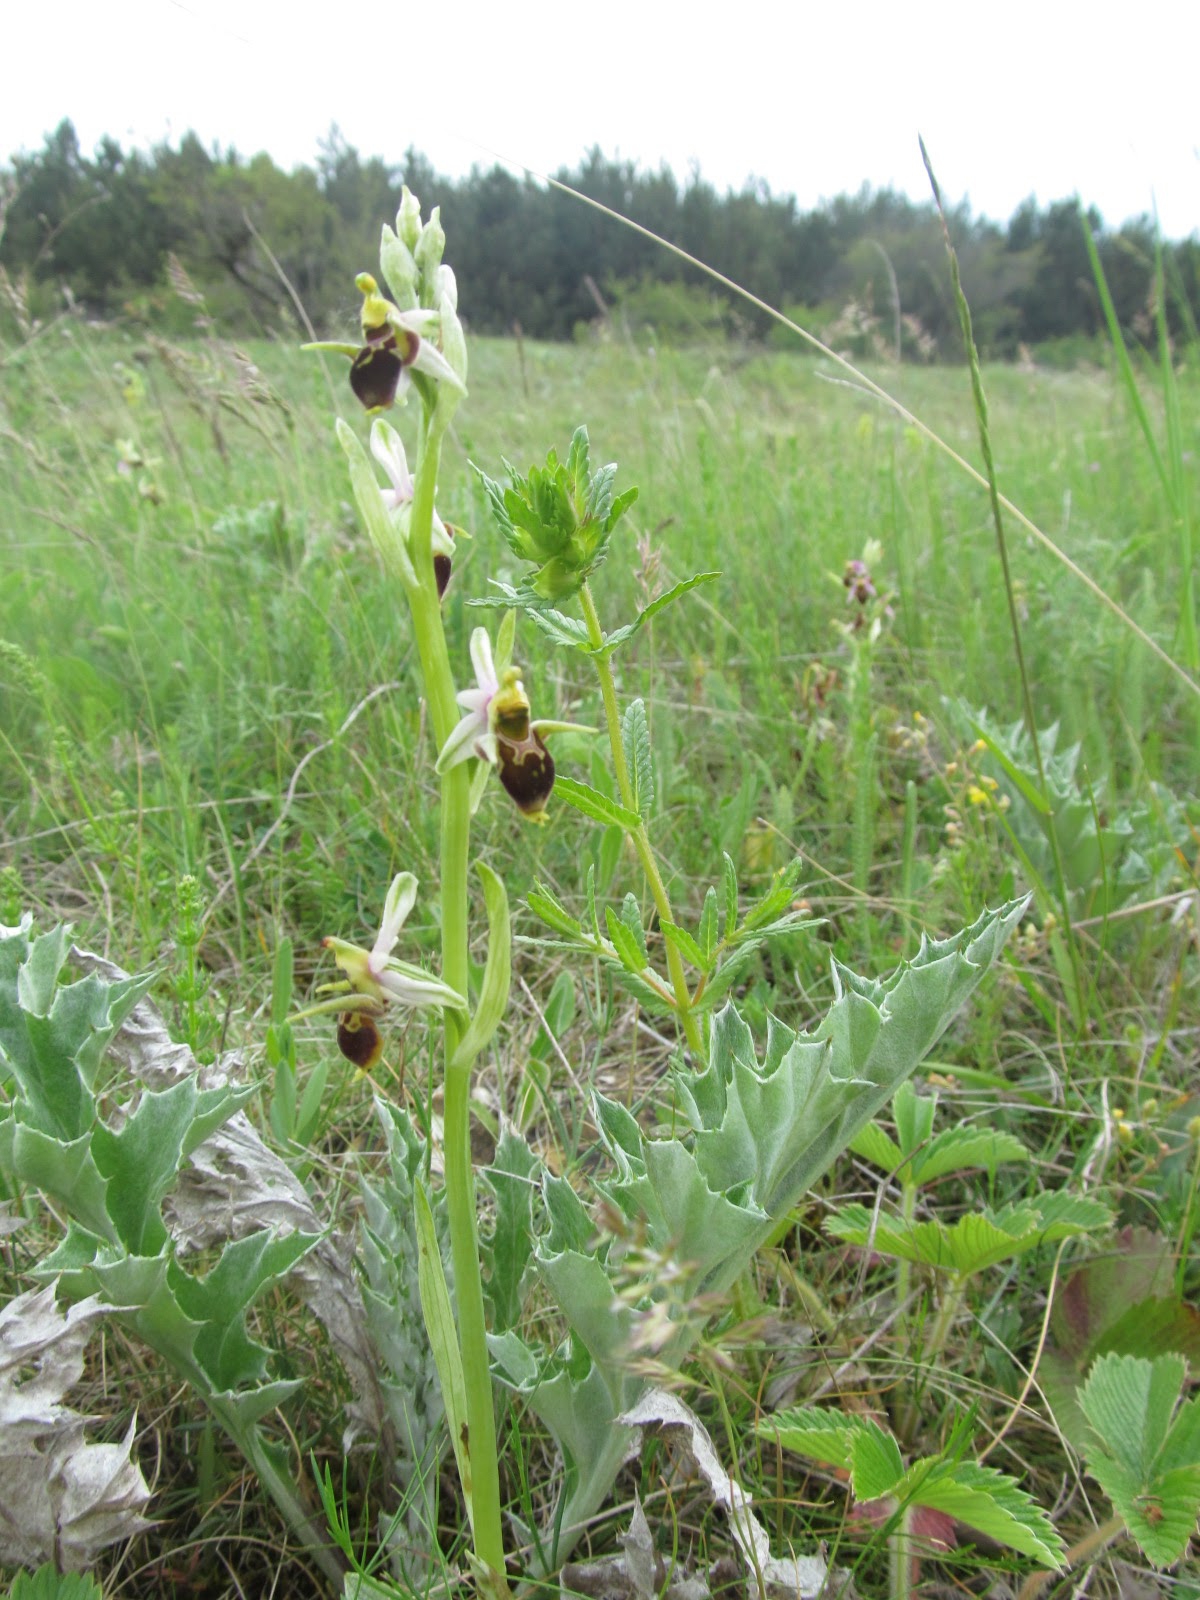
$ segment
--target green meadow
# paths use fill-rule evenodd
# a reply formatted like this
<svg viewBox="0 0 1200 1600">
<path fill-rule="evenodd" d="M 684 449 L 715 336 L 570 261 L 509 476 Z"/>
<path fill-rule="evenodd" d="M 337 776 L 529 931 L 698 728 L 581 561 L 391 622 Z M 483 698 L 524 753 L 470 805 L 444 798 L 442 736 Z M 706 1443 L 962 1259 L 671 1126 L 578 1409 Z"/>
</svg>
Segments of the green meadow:
<svg viewBox="0 0 1200 1600">
<path fill-rule="evenodd" d="M 641 491 L 593 585 L 606 627 L 697 571 L 721 574 L 662 613 L 614 661 L 621 699 L 643 698 L 658 771 L 649 836 L 681 924 L 694 928 L 727 854 L 747 904 L 783 872 L 810 925 L 765 941 L 740 975 L 735 997 L 753 1028 L 809 1026 L 835 994 L 832 960 L 873 977 L 1016 895 L 1032 895 L 1018 933 L 914 1082 L 939 1094 L 938 1123 L 1001 1128 L 1027 1147 L 1024 1162 L 955 1172 L 905 1201 L 944 1221 L 1064 1187 L 1107 1203 L 1113 1231 L 1023 1250 L 954 1285 L 954 1319 L 938 1275 L 824 1226 L 837 1207 L 896 1208 L 895 1171 L 857 1146 L 825 1176 L 735 1289 L 735 1310 L 688 1361 L 684 1391 L 752 1493 L 776 1549 L 825 1547 L 864 1597 L 903 1593 L 880 1522 L 856 1513 L 838 1475 L 753 1433 L 764 1411 L 813 1398 L 890 1420 L 906 1453 L 944 1447 L 969 1412 L 973 1450 L 1019 1480 L 1072 1549 L 1113 1512 L 1038 1384 L 1052 1303 L 1084 1259 L 1120 1260 L 1132 1237 L 1160 1241 L 1155 1296 L 1179 1314 L 1152 1352 L 1183 1350 L 1197 1366 L 1198 926 L 1197 679 L 1189 596 L 1200 437 L 1195 351 L 1182 351 L 1168 383 L 1151 362 L 1135 376 L 1148 436 L 1110 351 L 1079 371 L 992 365 L 983 370 L 998 487 L 1041 534 L 1006 513 L 1007 582 L 986 490 L 926 434 L 820 355 L 727 342 L 673 350 L 616 330 L 607 341 L 566 345 L 472 339 L 470 386 L 443 453 L 437 507 L 457 538 L 444 612 L 453 666 L 467 681 L 467 643 L 492 579 L 518 581 L 475 472 L 526 471 L 586 423 L 593 455 Z M 278 344 L 148 338 L 66 317 L 5 346 L 0 367 L 0 923 L 73 924 L 75 942 L 132 972 L 155 971 L 150 997 L 202 1062 L 237 1051 L 251 1121 L 271 1143 L 274 1070 L 265 1047 L 280 942 L 292 941 L 295 1007 L 335 975 L 320 941 L 334 932 L 369 943 L 388 881 L 403 868 L 430 887 L 405 933 L 420 960 L 437 952 L 438 785 L 407 615 L 358 523 L 333 418 L 367 434 L 337 361 Z M 594 1145 L 584 1093 L 595 1084 L 635 1108 L 652 1097 L 676 1046 L 671 1031 L 595 963 L 569 961 L 524 902 L 536 882 L 580 915 L 590 864 L 599 901 L 617 907 L 642 873 L 622 834 L 552 798 L 544 826 L 527 824 L 493 783 L 477 815 L 474 851 L 507 882 L 515 939 L 511 1011 L 478 1069 L 481 1138 L 524 1104 L 528 1136 L 554 1172 L 575 1174 Z M 100 1557 L 93 1573 L 110 1595 L 323 1593 L 311 1564 L 193 1398 L 122 1331 L 88 1362 L 79 1406 L 121 1437 L 134 1411 L 156 1527 Z M 436 1073 L 421 1012 L 366 1078 L 339 1057 L 329 1017 L 295 1024 L 297 1082 L 325 1077 L 304 1179 L 340 1221 L 350 1165 L 377 1159 L 372 1089 L 428 1103 Z M 304 1310 L 274 1290 L 254 1313 L 299 1389 L 277 1430 L 299 1476 L 332 1462 L 356 1542 L 371 1534 L 368 1458 L 342 1454 L 344 1378 Z M 651 1447 L 636 1480 L 661 1556 L 700 1572 L 729 1548 L 724 1516 L 678 1481 Z M 868 375 L 968 464 L 983 466 L 967 368 L 873 367 Z M 515 650 L 536 716 L 603 726 L 595 674 L 520 619 Z M 1091 1564 L 1091 1595 L 1192 1593 L 1119 1528 L 1042 1591 L 1066 1596 Z M 24 1224 L 0 1237 L 0 1302 L 28 1289 L 62 1222 L 7 1180 L 0 1213 Z M 920 1593 L 978 1593 L 1001 1570 L 1017 1594 L 1030 1563 L 960 1531 L 960 1549 L 925 1552 Z M 512 1398 L 501 1401 L 502 1490 L 526 1522 L 553 1467 Z M 571 732 L 552 742 L 558 772 L 612 794 L 605 738 Z M 627 1468 L 592 1550 L 618 1549 L 636 1477 Z M 861 606 L 843 578 L 850 561 L 866 560 L 874 594 Z M 442 1547 L 453 1564 L 458 1514 L 446 1479 Z M 1043 765 L 1027 728 L 1014 618 Z"/>
</svg>

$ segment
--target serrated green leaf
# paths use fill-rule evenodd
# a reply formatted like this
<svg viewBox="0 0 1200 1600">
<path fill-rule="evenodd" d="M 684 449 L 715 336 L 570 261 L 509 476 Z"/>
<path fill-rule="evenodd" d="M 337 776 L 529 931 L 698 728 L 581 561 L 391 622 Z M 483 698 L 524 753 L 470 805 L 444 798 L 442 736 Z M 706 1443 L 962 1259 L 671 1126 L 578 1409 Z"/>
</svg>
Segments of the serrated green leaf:
<svg viewBox="0 0 1200 1600">
<path fill-rule="evenodd" d="M 1105 1451 L 1122 1462 L 1131 1473 L 1147 1481 L 1167 1439 L 1173 1412 L 1188 1372 L 1184 1357 L 1171 1353 L 1157 1357 L 1153 1362 L 1130 1356 L 1104 1355 L 1095 1362 L 1079 1397 L 1080 1407 Z"/>
<path fill-rule="evenodd" d="M 685 960 L 702 972 L 709 971 L 711 962 L 706 956 L 693 936 L 684 929 L 669 921 L 663 920 L 660 925 L 665 939 L 678 950 Z"/>
<path fill-rule="evenodd" d="M 507 1008 L 511 969 L 511 931 L 507 894 L 502 880 L 482 861 L 476 866 L 483 885 L 489 932 L 486 964 L 477 1007 L 454 1053 L 452 1067 L 461 1071 L 470 1065 L 491 1040 Z"/>
<path fill-rule="evenodd" d="M 637 943 L 642 959 L 643 966 L 650 965 L 640 906 L 636 897 L 632 892 L 627 892 L 623 900 L 620 915 L 623 924 Z"/>
<path fill-rule="evenodd" d="M 960 1125 L 940 1131 L 927 1147 L 914 1155 L 912 1166 L 913 1182 L 925 1184 L 945 1175 L 980 1167 L 993 1175 L 998 1165 L 1030 1161 L 1031 1157 L 1028 1148 L 1015 1136 L 1001 1131 Z"/>
<path fill-rule="evenodd" d="M 967 1276 L 1044 1244 L 1111 1224 L 1112 1213 L 1100 1203 L 1052 1192 L 1033 1203 L 1005 1207 L 999 1212 L 984 1210 L 960 1218 L 951 1226 L 936 1218 L 918 1223 L 878 1215 L 858 1203 L 844 1206 L 826 1220 L 827 1230 L 846 1241 L 871 1248 L 878 1252 L 929 1266 L 960 1276 Z"/>
<path fill-rule="evenodd" d="M 1182 1558 L 1197 1527 L 1197 1508 L 1200 1503 L 1200 1467 L 1179 1469 L 1156 1476 L 1150 1485 L 1120 1462 L 1096 1449 L 1088 1458 L 1088 1471 L 1097 1480 L 1143 1552 L 1155 1566 L 1170 1566 Z"/>
<path fill-rule="evenodd" d="M 9 1600 L 102 1600 L 102 1589 L 89 1577 L 79 1572 L 60 1574 L 53 1562 L 47 1562 L 33 1572 L 23 1571 L 17 1573 L 8 1592 Z"/>
<path fill-rule="evenodd" d="M 850 1141 L 849 1148 L 855 1154 L 890 1174 L 898 1173 L 905 1161 L 900 1148 L 877 1123 L 873 1122 L 864 1126 Z"/>
<path fill-rule="evenodd" d="M 770 886 L 745 914 L 739 932 L 742 937 L 751 935 L 772 923 L 785 911 L 790 909 L 796 886 L 803 863 L 803 858 L 798 858 L 792 863 L 776 872 Z"/>
<path fill-rule="evenodd" d="M 318 1242 L 317 1236 L 298 1233 L 277 1234 L 270 1230 L 261 1230 L 226 1244 L 218 1260 L 204 1278 L 196 1278 L 172 1261 L 166 1278 L 181 1313 L 197 1326 L 191 1350 L 214 1392 L 232 1392 L 262 1380 L 271 1351 L 247 1336 L 244 1314 L 266 1289 L 281 1280 Z"/>
<path fill-rule="evenodd" d="M 902 1503 L 912 1503 L 941 1511 L 988 1537 L 1051 1568 L 1063 1567 L 1064 1545 L 1047 1515 L 1012 1478 L 992 1468 L 971 1462 L 940 1463 L 930 1472 L 928 1462 L 917 1462 L 893 1491 Z"/>
<path fill-rule="evenodd" d="M 864 1418 L 853 1440 L 850 1456 L 851 1485 L 855 1498 L 864 1502 L 883 1498 L 896 1492 L 904 1470 L 898 1445 L 894 1437 L 869 1418 Z"/>
<path fill-rule="evenodd" d="M 937 1094 L 919 1095 L 910 1080 L 901 1086 L 893 1099 L 892 1112 L 896 1127 L 898 1142 L 905 1158 L 910 1159 L 930 1141 L 937 1102 Z"/>
<path fill-rule="evenodd" d="M 739 899 L 737 869 L 733 859 L 728 852 L 723 852 L 723 883 L 724 899 L 721 937 L 724 942 L 730 940 L 737 928 Z"/>
<path fill-rule="evenodd" d="M 608 825 L 617 825 L 626 832 L 635 832 L 640 825 L 640 819 L 636 813 L 584 783 L 559 776 L 555 784 L 555 795 L 592 819 Z"/>
<path fill-rule="evenodd" d="M 643 971 L 647 964 L 643 948 L 636 937 L 611 907 L 605 907 L 605 916 L 609 939 L 623 967 L 631 974 L 638 975 Z"/>
<path fill-rule="evenodd" d="M 582 926 L 576 918 L 570 915 L 557 899 L 539 882 L 527 896 L 527 905 L 545 924 L 570 937 L 579 937 L 582 933 Z"/>
<path fill-rule="evenodd" d="M 677 584 L 653 601 L 639 613 L 633 622 L 617 629 L 606 636 L 604 648 L 606 653 L 610 653 L 626 643 L 650 620 L 687 592 L 722 576 L 721 572 L 713 571 L 695 575 Z"/>
<path fill-rule="evenodd" d="M 116 1131 L 98 1123 L 92 1134 L 92 1152 L 97 1168 L 107 1183 L 106 1202 L 115 1231 L 132 1255 L 156 1255 L 168 1238 L 159 1211 L 164 1194 L 173 1183 L 183 1159 L 255 1093 L 253 1086 L 200 1090 L 190 1075 L 159 1091 L 144 1090 L 136 1106 Z"/>
<path fill-rule="evenodd" d="M 706 969 L 712 965 L 718 941 L 718 906 L 715 888 L 708 886 L 701 912 L 698 934 L 698 943 L 705 957 Z"/>
<path fill-rule="evenodd" d="M 624 753 L 634 790 L 634 808 L 645 820 L 653 813 L 656 790 L 654 769 L 648 725 L 644 702 L 639 698 L 630 703 L 622 720 L 621 730 Z"/>
<path fill-rule="evenodd" d="M 754 1429 L 759 1438 L 776 1439 L 785 1449 L 846 1470 L 850 1467 L 854 1442 L 865 1421 L 836 1409 L 813 1406 L 790 1408 L 758 1422 Z"/>
</svg>

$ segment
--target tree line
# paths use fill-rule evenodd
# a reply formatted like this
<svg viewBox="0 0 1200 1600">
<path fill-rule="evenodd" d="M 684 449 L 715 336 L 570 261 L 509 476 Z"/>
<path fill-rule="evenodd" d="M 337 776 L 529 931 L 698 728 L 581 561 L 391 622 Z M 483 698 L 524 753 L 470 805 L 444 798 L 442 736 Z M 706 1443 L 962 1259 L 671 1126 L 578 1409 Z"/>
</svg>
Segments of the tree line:
<svg viewBox="0 0 1200 1600">
<path fill-rule="evenodd" d="M 132 317 L 183 331 L 196 318 L 196 299 L 174 292 L 189 281 L 223 331 L 294 335 L 296 298 L 319 333 L 344 330 L 354 314 L 353 276 L 376 262 L 380 220 L 394 215 L 404 182 L 427 204 L 441 204 L 466 321 L 477 331 L 562 341 L 617 313 L 668 338 L 725 330 L 761 338 L 770 322 L 654 243 L 560 192 L 496 167 L 451 180 L 412 148 L 397 163 L 363 157 L 332 129 L 313 164 L 285 172 L 268 156 L 207 149 L 193 133 L 143 153 L 105 137 L 91 157 L 83 153 L 71 121 L 63 121 L 36 153 L 15 155 L 0 173 L 0 265 L 33 316 L 48 316 L 69 296 L 99 318 Z M 675 243 L 776 307 L 802 311 L 806 325 L 852 347 L 928 359 L 961 354 L 940 223 L 932 207 L 885 189 L 839 197 L 807 211 L 761 184 L 721 195 L 695 171 L 683 184 L 669 171 L 606 158 L 597 148 L 576 169 L 556 174 L 564 183 Z M 947 217 L 982 350 L 993 358 L 1013 357 L 1024 346 L 1069 348 L 1102 332 L 1103 313 L 1077 204 L 1069 199 L 1041 208 L 1030 199 L 1003 226 L 957 206 Z M 1086 212 L 1119 320 L 1128 337 L 1148 344 L 1155 339 L 1156 250 L 1160 249 L 1165 309 L 1173 334 L 1193 337 L 1200 312 L 1200 239 L 1159 244 L 1148 217 L 1110 231 L 1094 208 Z"/>
</svg>

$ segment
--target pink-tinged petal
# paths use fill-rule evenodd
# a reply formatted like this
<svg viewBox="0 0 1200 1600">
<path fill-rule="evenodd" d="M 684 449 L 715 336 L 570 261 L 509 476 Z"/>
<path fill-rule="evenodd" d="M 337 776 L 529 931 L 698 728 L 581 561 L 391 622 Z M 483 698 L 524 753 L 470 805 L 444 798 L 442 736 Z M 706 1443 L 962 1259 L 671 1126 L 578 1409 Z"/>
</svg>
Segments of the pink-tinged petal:
<svg viewBox="0 0 1200 1600">
<path fill-rule="evenodd" d="M 370 437 L 370 449 L 376 460 L 387 474 L 391 485 L 391 491 L 382 492 L 385 501 L 391 509 L 413 500 L 414 488 L 408 469 L 406 455 L 400 436 L 387 422 L 380 418 L 373 424 Z"/>
<path fill-rule="evenodd" d="M 372 970 L 377 977 L 397 941 L 400 931 L 416 900 L 418 884 L 414 874 L 403 872 L 394 877 L 389 889 L 379 933 L 371 952 Z"/>
<path fill-rule="evenodd" d="M 487 732 L 486 713 L 482 714 L 472 711 L 458 723 L 447 739 L 438 757 L 435 770 L 440 775 L 459 763 L 469 759 L 476 754 L 475 745 Z"/>
<path fill-rule="evenodd" d="M 394 960 L 389 962 L 380 979 L 381 987 L 390 998 L 409 1006 L 439 1006 L 459 1010 L 465 1009 L 463 998 L 441 980 L 412 964 Z"/>
<path fill-rule="evenodd" d="M 456 372 L 428 338 L 420 339 L 418 349 L 408 358 L 406 365 L 417 371 L 422 372 L 436 381 L 444 382 L 466 394 L 466 388 Z"/>
<path fill-rule="evenodd" d="M 481 715 L 486 721 L 486 712 L 492 696 L 492 691 L 486 688 L 475 688 L 461 691 L 456 695 L 457 703 L 463 708 L 471 713 Z"/>
<path fill-rule="evenodd" d="M 486 688 L 491 695 L 499 687 L 494 663 L 490 639 L 486 628 L 480 627 L 473 630 L 470 643 L 470 654 L 478 685 L 481 689 Z"/>
</svg>

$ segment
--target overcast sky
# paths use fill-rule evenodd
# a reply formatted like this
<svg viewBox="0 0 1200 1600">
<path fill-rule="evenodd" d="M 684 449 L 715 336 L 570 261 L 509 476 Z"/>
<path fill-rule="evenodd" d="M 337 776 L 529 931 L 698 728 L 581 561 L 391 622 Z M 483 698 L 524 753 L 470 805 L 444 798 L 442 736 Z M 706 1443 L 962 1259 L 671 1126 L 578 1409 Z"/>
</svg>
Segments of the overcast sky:
<svg viewBox="0 0 1200 1600">
<path fill-rule="evenodd" d="M 1168 237 L 1200 230 L 1200 2 L 1144 0 L 1128 7 L 1072 0 L 914 0 L 717 4 L 559 0 L 407 0 L 391 4 L 257 0 L 61 0 L 53 5 L 4 0 L 0 34 L 0 158 L 37 147 L 64 116 L 72 118 L 87 152 L 103 134 L 144 146 L 188 131 L 247 155 L 266 148 L 282 166 L 311 163 L 332 122 L 361 153 L 396 160 L 411 143 L 451 176 L 497 159 L 541 173 L 576 164 L 592 145 L 655 169 L 664 160 L 684 179 L 693 163 L 721 190 L 759 177 L 806 207 L 869 183 L 928 197 L 916 139 L 923 132 L 946 196 L 1002 222 L 1031 194 L 1042 204 L 1077 193 L 1113 224 L 1156 207 Z"/>
</svg>

